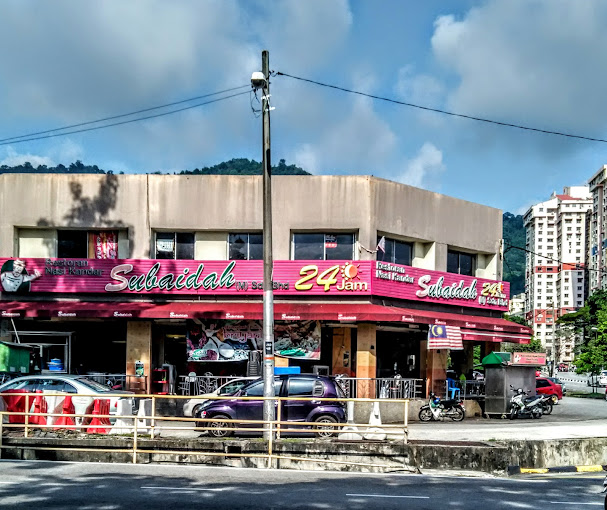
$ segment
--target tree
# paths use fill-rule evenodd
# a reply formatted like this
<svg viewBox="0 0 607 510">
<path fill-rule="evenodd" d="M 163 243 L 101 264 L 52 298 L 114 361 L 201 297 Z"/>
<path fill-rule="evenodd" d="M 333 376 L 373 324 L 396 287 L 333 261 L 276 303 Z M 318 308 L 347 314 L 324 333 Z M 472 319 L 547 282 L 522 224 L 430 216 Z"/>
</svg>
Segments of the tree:
<svg viewBox="0 0 607 510">
<path fill-rule="evenodd" d="M 594 374 L 607 365 L 607 307 L 596 312 L 596 330 L 594 330 L 581 349 L 581 353 L 575 358 L 574 362 L 577 368 L 578 373 L 590 372 Z"/>
<path fill-rule="evenodd" d="M 529 344 L 524 344 L 502 343 L 502 349 L 506 352 L 536 352 L 541 353 L 545 350 L 541 342 L 534 337 L 532 337 Z"/>
</svg>

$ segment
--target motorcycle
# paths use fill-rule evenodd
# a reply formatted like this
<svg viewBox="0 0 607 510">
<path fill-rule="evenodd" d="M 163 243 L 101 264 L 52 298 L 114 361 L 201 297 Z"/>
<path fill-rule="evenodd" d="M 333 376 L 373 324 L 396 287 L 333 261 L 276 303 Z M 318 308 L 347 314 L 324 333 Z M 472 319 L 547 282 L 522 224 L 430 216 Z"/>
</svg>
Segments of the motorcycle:
<svg viewBox="0 0 607 510">
<path fill-rule="evenodd" d="M 607 492 L 607 477 L 606 477 L 603 482 L 603 490 L 600 492 L 605 493 Z M 604 509 L 607 510 L 607 495 L 604 502 Z"/>
<path fill-rule="evenodd" d="M 462 403 L 461 399 L 443 400 L 431 392 L 428 404 L 422 406 L 419 412 L 419 417 L 420 421 L 426 422 L 434 420 L 437 421 L 446 417 L 458 422 L 463 420 L 465 416 L 465 409 Z"/>
<path fill-rule="evenodd" d="M 551 414 L 553 409 L 553 404 L 552 397 L 547 395 L 538 395 L 542 397 L 542 403 L 541 401 L 542 410 L 542 414 L 547 415 Z"/>
<path fill-rule="evenodd" d="M 541 418 L 543 411 L 542 402 L 544 398 L 540 395 L 529 397 L 527 392 L 520 388 L 515 388 L 510 384 L 510 388 L 514 391 L 514 395 L 512 396 L 510 401 L 511 405 L 510 414 L 510 419 L 521 417 Z"/>
</svg>

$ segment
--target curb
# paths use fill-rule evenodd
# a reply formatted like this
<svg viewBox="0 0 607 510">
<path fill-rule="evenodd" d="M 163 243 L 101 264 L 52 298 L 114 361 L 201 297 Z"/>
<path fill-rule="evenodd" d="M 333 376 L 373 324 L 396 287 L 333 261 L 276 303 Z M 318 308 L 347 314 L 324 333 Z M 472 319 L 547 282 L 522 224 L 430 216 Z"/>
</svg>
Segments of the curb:
<svg viewBox="0 0 607 510">
<path fill-rule="evenodd" d="M 607 465 L 585 465 L 583 466 L 567 466 L 544 468 L 522 468 L 519 466 L 509 466 L 507 472 L 509 476 L 521 474 L 537 474 L 560 473 L 583 472 L 585 473 L 590 472 L 596 472 L 607 471 Z"/>
</svg>

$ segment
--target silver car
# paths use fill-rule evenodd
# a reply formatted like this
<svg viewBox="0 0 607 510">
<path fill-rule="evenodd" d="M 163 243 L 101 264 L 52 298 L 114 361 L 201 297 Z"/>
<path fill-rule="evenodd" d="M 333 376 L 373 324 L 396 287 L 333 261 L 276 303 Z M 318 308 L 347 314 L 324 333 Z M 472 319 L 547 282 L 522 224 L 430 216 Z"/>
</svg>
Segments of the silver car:
<svg viewBox="0 0 607 510">
<path fill-rule="evenodd" d="M 198 417 L 202 405 L 211 398 L 217 396 L 228 396 L 232 395 L 238 391 L 244 386 L 253 380 L 260 379 L 257 377 L 244 377 L 242 378 L 234 379 L 218 387 L 215 391 L 208 393 L 198 395 L 197 397 L 186 401 L 183 408 L 183 415 L 186 417 Z"/>
<path fill-rule="evenodd" d="M 33 393 L 39 390 L 55 393 L 63 393 L 72 395 L 72 403 L 74 404 L 75 414 L 86 414 L 95 398 L 105 398 L 110 400 L 110 414 L 115 414 L 117 409 L 117 402 L 122 399 L 121 395 L 133 393 L 128 391 L 116 390 L 81 375 L 58 374 L 54 375 L 42 374 L 18 377 L 0 385 L 0 393 L 9 393 L 16 390 L 20 392 L 24 391 Z M 125 396 L 131 401 L 131 410 L 133 407 L 133 399 Z"/>
</svg>

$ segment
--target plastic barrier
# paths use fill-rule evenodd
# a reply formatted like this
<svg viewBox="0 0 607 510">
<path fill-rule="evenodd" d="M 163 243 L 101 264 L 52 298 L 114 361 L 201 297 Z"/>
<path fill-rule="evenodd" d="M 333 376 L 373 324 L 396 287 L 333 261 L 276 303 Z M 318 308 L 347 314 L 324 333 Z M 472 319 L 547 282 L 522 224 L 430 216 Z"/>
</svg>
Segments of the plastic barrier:
<svg viewBox="0 0 607 510">
<path fill-rule="evenodd" d="M 56 394 L 56 392 L 46 390 L 42 390 L 46 403 L 47 409 L 49 414 L 58 414 L 62 412 L 63 404 L 65 396 Z M 54 416 L 48 416 L 46 419 L 48 425 L 51 426 L 55 424 L 58 417 Z"/>
<path fill-rule="evenodd" d="M 128 399 L 122 399 L 117 401 L 117 416 L 116 421 L 109 434 L 132 434 L 133 430 L 134 420 L 129 418 L 124 418 L 124 416 L 132 415 L 132 402 Z"/>
<path fill-rule="evenodd" d="M 75 414 L 75 409 L 73 404 L 71 395 L 68 395 L 64 398 L 61 413 L 63 415 L 56 418 L 54 425 L 54 430 L 61 429 L 68 429 L 75 430 L 75 422 L 73 416 L 63 416 L 64 415 Z"/>
<path fill-rule="evenodd" d="M 94 399 L 94 406 L 92 414 L 94 415 L 87 429 L 87 433 L 92 434 L 108 434 L 112 428 L 109 418 L 109 399 Z"/>
<path fill-rule="evenodd" d="M 4 395 L 3 398 L 6 404 L 7 412 L 16 412 L 23 413 L 25 412 L 26 390 L 11 390 L 11 393 L 22 393 L 22 395 Z M 21 424 L 25 423 L 25 417 L 22 415 L 10 415 L 8 420 L 9 424 Z"/>
<path fill-rule="evenodd" d="M 46 399 L 44 397 L 41 390 L 37 390 L 37 394 L 34 398 L 33 403 L 33 408 L 32 413 L 29 417 L 29 424 L 34 425 L 47 425 L 47 418 L 45 415 L 48 411 Z"/>
</svg>

